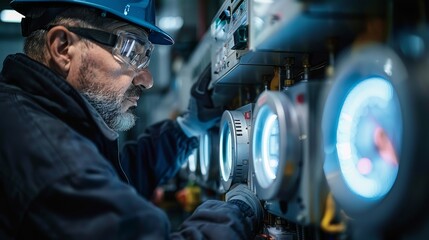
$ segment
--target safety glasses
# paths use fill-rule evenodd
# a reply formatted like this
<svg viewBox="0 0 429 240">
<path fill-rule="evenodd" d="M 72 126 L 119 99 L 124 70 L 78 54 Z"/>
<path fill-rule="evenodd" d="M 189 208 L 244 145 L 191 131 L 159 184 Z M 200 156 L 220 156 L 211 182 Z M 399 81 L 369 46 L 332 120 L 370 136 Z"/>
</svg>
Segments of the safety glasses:
<svg viewBox="0 0 429 240">
<path fill-rule="evenodd" d="M 123 31 L 118 31 L 114 34 L 100 30 L 87 28 L 75 27 L 65 27 L 70 31 L 82 37 L 87 39 L 107 46 L 112 47 L 112 53 L 115 58 L 119 61 L 131 67 L 136 71 L 146 68 L 149 64 L 150 61 L 150 57 L 154 47 L 152 43 L 148 39 L 147 35 L 140 36 L 129 32 Z"/>
</svg>

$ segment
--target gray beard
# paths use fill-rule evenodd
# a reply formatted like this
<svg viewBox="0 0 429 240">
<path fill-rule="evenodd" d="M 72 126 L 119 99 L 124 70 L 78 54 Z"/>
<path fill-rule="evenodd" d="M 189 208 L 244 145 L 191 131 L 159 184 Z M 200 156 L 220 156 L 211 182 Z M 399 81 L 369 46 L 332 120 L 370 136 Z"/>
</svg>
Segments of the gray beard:
<svg viewBox="0 0 429 240">
<path fill-rule="evenodd" d="M 117 132 L 122 131 L 126 131 L 130 129 L 135 125 L 136 117 L 129 109 L 126 113 L 121 113 L 121 101 L 116 100 L 112 100 L 111 98 L 104 95 L 98 94 L 88 91 L 84 91 L 80 93 L 89 101 L 89 102 L 95 109 L 100 115 L 107 125 L 112 129 Z"/>
</svg>

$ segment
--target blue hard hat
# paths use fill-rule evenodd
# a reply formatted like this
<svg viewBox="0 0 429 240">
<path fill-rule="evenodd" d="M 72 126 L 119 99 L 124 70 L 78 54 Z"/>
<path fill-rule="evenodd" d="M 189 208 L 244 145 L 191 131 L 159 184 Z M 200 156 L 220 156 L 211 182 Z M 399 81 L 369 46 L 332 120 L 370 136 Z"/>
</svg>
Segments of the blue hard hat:
<svg viewBox="0 0 429 240">
<path fill-rule="evenodd" d="M 113 15 L 116 17 L 149 30 L 149 39 L 153 44 L 168 45 L 172 45 L 174 42 L 173 38 L 168 34 L 155 25 L 155 7 L 152 0 L 14 0 L 10 2 L 11 7 L 25 16 L 31 8 L 45 6 L 48 8 L 52 6 L 58 8 L 65 4 L 76 4 L 91 7 Z"/>
</svg>

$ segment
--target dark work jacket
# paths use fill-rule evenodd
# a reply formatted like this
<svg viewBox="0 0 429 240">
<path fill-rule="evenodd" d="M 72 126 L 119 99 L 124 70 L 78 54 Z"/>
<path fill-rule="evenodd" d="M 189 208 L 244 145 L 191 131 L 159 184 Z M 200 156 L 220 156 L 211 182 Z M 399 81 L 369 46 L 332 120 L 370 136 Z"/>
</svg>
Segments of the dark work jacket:
<svg viewBox="0 0 429 240">
<path fill-rule="evenodd" d="M 117 133 L 108 128 L 100 116 L 77 91 L 63 79 L 46 67 L 22 54 L 7 56 L 0 77 L 0 239 L 202 239 L 249 239 L 250 219 L 245 218 L 237 206 L 223 202 L 210 200 L 205 202 L 183 224 L 179 231 L 171 234 L 169 221 L 164 212 L 157 208 L 147 200 L 155 187 L 164 179 L 171 177 L 176 173 L 191 150 L 197 146 L 196 138 L 187 138 L 176 122 L 167 120 L 150 127 L 134 142 L 127 143 L 122 152 L 118 153 Z"/>
</svg>

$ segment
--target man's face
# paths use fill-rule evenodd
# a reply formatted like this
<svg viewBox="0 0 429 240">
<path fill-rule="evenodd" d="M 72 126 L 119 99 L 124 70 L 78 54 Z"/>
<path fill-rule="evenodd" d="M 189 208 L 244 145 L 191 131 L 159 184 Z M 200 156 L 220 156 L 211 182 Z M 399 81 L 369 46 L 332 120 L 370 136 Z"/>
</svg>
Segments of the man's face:
<svg viewBox="0 0 429 240">
<path fill-rule="evenodd" d="M 96 63 L 92 62 L 92 63 L 87 59 L 83 59 L 82 65 L 79 71 L 79 80 L 81 80 L 81 87 L 79 90 L 99 113 L 109 127 L 116 131 L 125 131 L 134 126 L 136 117 L 132 110 L 137 106 L 137 100 L 138 100 L 142 90 L 125 79 L 121 81 L 117 79 L 108 78 L 108 76 L 102 80 L 109 80 L 107 81 L 95 81 L 105 74 L 101 74 L 95 70 Z M 113 81 L 119 81 L 116 83 Z"/>
<path fill-rule="evenodd" d="M 153 83 L 150 73 L 146 70 L 136 71 L 115 59 L 111 53 L 111 49 L 97 44 L 88 44 L 86 48 L 82 53 L 79 65 L 75 70 L 75 86 L 87 99 L 102 117 L 108 126 L 116 131 L 124 131 L 129 129 L 135 125 L 136 117 L 133 111 L 137 106 L 138 99 L 142 92 L 142 86 L 149 89 Z M 120 30 L 133 30 L 122 26 Z"/>
</svg>

